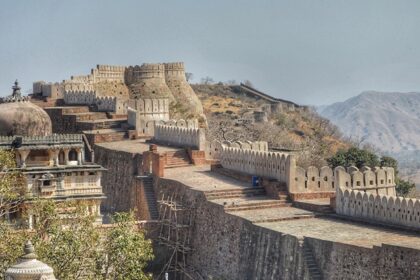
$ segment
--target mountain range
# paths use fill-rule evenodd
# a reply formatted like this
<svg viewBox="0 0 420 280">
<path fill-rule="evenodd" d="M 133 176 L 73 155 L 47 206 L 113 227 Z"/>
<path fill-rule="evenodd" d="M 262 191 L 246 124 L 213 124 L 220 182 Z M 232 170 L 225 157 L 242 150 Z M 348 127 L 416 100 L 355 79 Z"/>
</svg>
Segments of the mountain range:
<svg viewBox="0 0 420 280">
<path fill-rule="evenodd" d="M 316 111 L 339 127 L 342 133 L 347 137 L 357 143 L 362 144 L 369 144 L 380 150 L 382 154 L 393 156 L 399 161 L 400 171 L 400 175 L 416 183 L 420 191 L 420 93 L 414 92 L 405 93 L 397 92 L 386 92 L 368 91 L 360 94 L 345 101 L 318 107 Z"/>
</svg>

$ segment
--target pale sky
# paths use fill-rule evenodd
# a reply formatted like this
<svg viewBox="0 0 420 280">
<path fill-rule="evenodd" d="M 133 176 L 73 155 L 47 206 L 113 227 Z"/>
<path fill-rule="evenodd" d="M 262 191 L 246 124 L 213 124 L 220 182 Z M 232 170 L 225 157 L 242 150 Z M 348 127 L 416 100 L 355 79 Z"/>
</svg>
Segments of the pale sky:
<svg viewBox="0 0 420 280">
<path fill-rule="evenodd" d="M 207 75 L 217 81 L 235 80 L 240 81 L 248 79 L 259 89 L 271 95 L 304 104 L 320 105 L 344 100 L 365 90 L 394 91 L 420 91 L 420 1 L 388 0 L 314 0 L 264 1 L 192 0 L 188 1 L 84 0 L 69 1 L 59 0 L 0 0 L 0 96 L 11 94 L 11 85 L 17 77 L 26 93 L 32 88 L 32 82 L 37 80 L 60 81 L 74 75 L 87 74 L 97 64 L 131 65 L 160 62 L 184 61 L 188 72 L 194 73 L 194 83 Z"/>
</svg>

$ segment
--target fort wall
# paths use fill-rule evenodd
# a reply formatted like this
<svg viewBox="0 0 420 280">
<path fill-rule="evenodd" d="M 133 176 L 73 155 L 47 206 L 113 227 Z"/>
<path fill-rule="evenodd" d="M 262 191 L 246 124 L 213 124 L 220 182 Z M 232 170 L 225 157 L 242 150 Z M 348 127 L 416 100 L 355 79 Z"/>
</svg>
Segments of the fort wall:
<svg viewBox="0 0 420 280">
<path fill-rule="evenodd" d="M 362 247 L 314 238 L 304 237 L 300 238 L 280 232 L 270 230 L 239 217 L 225 212 L 223 206 L 207 201 L 203 193 L 192 189 L 176 181 L 160 178 L 155 183 L 155 192 L 158 198 L 165 197 L 174 197 L 176 202 L 189 206 L 193 206 L 193 218 L 191 236 L 191 245 L 194 249 L 187 264 L 198 270 L 200 274 L 213 279 L 298 279 L 309 280 L 308 264 L 305 260 L 305 248 L 309 248 L 314 256 L 315 263 L 322 272 L 322 279 L 413 279 L 420 273 L 419 250 L 384 244 L 372 247 Z"/>
<path fill-rule="evenodd" d="M 127 114 L 127 104 L 128 102 L 116 97 L 106 96 L 97 96 L 96 92 L 92 91 L 65 91 L 63 95 L 65 104 L 70 105 L 96 105 L 98 112 L 114 112 L 118 114 Z"/>
<path fill-rule="evenodd" d="M 420 229 L 420 200 L 393 196 L 389 196 L 378 194 L 365 192 L 357 190 L 340 187 L 337 191 L 336 204 L 336 213 L 343 215 L 366 220 L 407 227 L 411 228 Z"/>
<path fill-rule="evenodd" d="M 141 99 L 154 98 L 167 98 L 171 101 L 175 100 L 173 95 L 171 91 L 167 85 L 165 81 L 165 68 L 164 64 L 146 64 L 146 63 L 139 66 L 137 65 L 128 67 L 125 76 L 125 82 L 130 88 L 134 97 Z"/>
<path fill-rule="evenodd" d="M 102 185 L 104 194 L 107 198 L 102 202 L 101 209 L 102 212 L 111 213 L 121 211 L 129 211 L 137 207 L 136 198 L 138 196 L 136 192 L 140 191 L 137 187 L 137 183 L 135 176 L 140 174 L 142 158 L 141 154 L 117 151 L 100 146 L 94 144 L 95 161 L 108 170 L 102 173 Z"/>
<path fill-rule="evenodd" d="M 178 126 L 163 125 L 161 124 L 155 124 L 154 131 L 154 141 L 159 143 L 163 143 L 172 145 L 177 146 L 187 147 L 204 151 L 206 143 L 205 142 L 205 134 L 203 130 L 199 128 L 188 128 L 186 122 L 178 121 Z"/>
<path fill-rule="evenodd" d="M 185 75 L 185 70 L 183 62 L 177 62 L 173 63 L 164 63 L 165 75 L 165 80 L 171 92 L 179 104 L 187 109 L 188 109 L 189 113 L 193 114 L 197 116 L 203 114 L 203 108 L 201 102 L 196 94 L 192 88 L 187 81 Z"/>
</svg>

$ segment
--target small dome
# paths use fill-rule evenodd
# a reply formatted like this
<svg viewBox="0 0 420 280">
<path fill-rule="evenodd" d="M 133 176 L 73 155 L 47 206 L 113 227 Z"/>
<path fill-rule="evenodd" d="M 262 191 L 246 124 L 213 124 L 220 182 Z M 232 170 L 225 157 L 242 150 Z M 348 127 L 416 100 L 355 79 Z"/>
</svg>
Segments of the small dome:
<svg viewBox="0 0 420 280">
<path fill-rule="evenodd" d="M 51 120 L 47 113 L 43 109 L 28 101 L 20 96 L 20 88 L 16 81 L 13 90 L 13 94 L 9 97 L 2 99 L 4 103 L 0 103 L 0 136 L 10 136 L 14 135 L 27 136 L 46 136 L 52 134 L 52 127 Z"/>
<path fill-rule="evenodd" d="M 22 256 L 20 258 L 16 264 L 8 268 L 5 273 L 5 279 L 26 280 L 36 280 L 40 279 L 44 280 L 56 280 L 53 273 L 53 269 L 46 264 L 37 260 L 37 256 L 35 253 L 34 247 L 29 240 L 25 245 L 24 250 L 25 254 Z"/>
</svg>

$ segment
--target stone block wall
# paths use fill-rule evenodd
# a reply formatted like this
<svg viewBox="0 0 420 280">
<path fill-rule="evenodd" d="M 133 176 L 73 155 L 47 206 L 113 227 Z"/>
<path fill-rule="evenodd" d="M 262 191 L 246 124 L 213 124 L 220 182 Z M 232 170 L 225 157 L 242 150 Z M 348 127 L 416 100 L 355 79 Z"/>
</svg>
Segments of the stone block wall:
<svg viewBox="0 0 420 280">
<path fill-rule="evenodd" d="M 336 203 L 336 212 L 339 214 L 365 220 L 401 226 L 418 229 L 420 230 L 420 200 L 393 196 L 389 196 L 371 193 L 341 187 L 337 190 Z"/>
<path fill-rule="evenodd" d="M 330 280 L 337 279 L 350 280 L 373 279 L 416 279 L 420 272 L 420 251 L 413 249 L 383 244 L 372 248 L 358 246 L 306 237 L 300 238 L 264 228 L 239 217 L 227 213 L 223 210 L 223 206 L 207 201 L 203 193 L 192 189 L 176 181 L 160 178 L 155 183 L 155 192 L 158 198 L 164 197 L 174 197 L 176 202 L 186 206 L 193 206 L 193 219 L 191 231 L 191 247 L 194 249 L 188 259 L 188 264 L 197 270 L 206 279 L 282 279 L 293 280 L 298 279 L 307 280 L 311 279 L 304 256 L 304 248 L 308 245 L 314 256 L 314 260 L 322 275 L 322 279 Z"/>
<path fill-rule="evenodd" d="M 95 157 L 95 161 L 108 170 L 104 171 L 102 177 L 102 185 L 104 194 L 107 197 L 101 205 L 102 212 L 110 213 L 118 211 L 128 211 L 135 208 L 137 205 L 136 200 L 139 195 L 140 188 L 137 185 L 136 176 L 141 174 L 140 170 L 141 168 L 142 156 L 139 154 L 117 151 L 94 145 Z"/>
<path fill-rule="evenodd" d="M 256 142 L 247 141 L 241 142 L 243 141 L 223 141 L 223 142 L 216 140 L 212 140 L 214 141 L 208 142 L 206 144 L 206 158 L 210 159 L 219 160 L 221 156 L 221 153 L 223 149 L 223 147 L 230 147 L 244 149 L 259 151 L 263 151 L 267 152 L 268 150 L 268 143 L 264 141 L 254 141 Z"/>
<path fill-rule="evenodd" d="M 204 151 L 205 149 L 205 134 L 203 130 L 199 128 L 192 128 L 177 126 L 172 126 L 159 124 L 155 124 L 154 133 L 154 141 L 160 143 L 192 148 Z"/>
<path fill-rule="evenodd" d="M 274 179 L 276 179 L 280 182 L 288 182 L 292 157 L 291 155 L 282 153 L 274 152 L 257 151 L 253 150 L 228 147 L 223 147 L 220 158 L 220 162 L 223 167 L 229 169 L 252 175 Z"/>
</svg>

